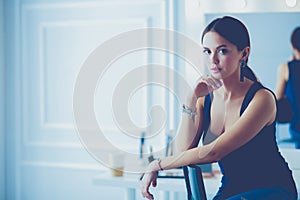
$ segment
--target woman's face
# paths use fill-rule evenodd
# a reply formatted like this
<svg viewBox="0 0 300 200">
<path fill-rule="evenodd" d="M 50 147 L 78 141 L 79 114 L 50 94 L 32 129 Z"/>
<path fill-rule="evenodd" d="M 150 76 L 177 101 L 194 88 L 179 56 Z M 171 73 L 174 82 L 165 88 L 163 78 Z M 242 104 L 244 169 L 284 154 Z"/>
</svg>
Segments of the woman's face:
<svg viewBox="0 0 300 200">
<path fill-rule="evenodd" d="M 215 32 L 210 31 L 204 35 L 203 42 L 203 46 L 204 60 L 212 76 L 218 79 L 223 79 L 229 77 L 235 73 L 239 73 L 238 69 L 242 56 L 241 51 L 238 51 L 237 47 L 224 38 L 222 36 Z"/>
</svg>

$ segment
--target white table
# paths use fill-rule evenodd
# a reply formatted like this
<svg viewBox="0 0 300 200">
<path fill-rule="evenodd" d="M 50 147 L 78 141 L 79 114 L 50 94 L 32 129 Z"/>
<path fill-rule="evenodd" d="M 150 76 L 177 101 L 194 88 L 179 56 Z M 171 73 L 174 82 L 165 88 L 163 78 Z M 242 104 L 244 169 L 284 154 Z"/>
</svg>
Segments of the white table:
<svg viewBox="0 0 300 200">
<path fill-rule="evenodd" d="M 93 182 L 94 185 L 124 188 L 126 192 L 125 200 L 136 200 L 136 195 L 140 193 L 141 182 L 139 180 L 140 174 L 127 174 L 125 173 L 123 177 L 112 177 L 109 171 L 104 171 L 94 177 Z M 157 189 L 163 197 L 158 199 L 169 200 L 173 192 L 173 199 L 176 200 L 176 197 L 179 196 L 178 193 L 186 193 L 185 183 L 184 179 L 166 178 L 159 178 L 158 181 Z M 216 192 L 220 184 L 220 177 L 222 177 L 218 174 L 213 177 L 208 178 L 204 178 L 204 180 L 207 196 L 213 196 Z M 142 196 L 140 194 L 141 198 L 142 200 Z"/>
</svg>

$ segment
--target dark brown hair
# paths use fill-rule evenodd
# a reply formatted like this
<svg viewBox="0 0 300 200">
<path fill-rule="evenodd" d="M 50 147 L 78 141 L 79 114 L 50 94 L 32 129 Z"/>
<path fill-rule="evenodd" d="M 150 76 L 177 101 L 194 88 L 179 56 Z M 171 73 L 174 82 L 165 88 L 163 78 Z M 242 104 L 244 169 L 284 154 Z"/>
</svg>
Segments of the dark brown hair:
<svg viewBox="0 0 300 200">
<path fill-rule="evenodd" d="M 236 46 L 239 51 L 243 50 L 246 47 L 250 47 L 250 39 L 248 31 L 245 25 L 239 20 L 235 18 L 228 16 L 224 16 L 224 17 L 215 19 L 207 25 L 203 32 L 201 40 L 201 41 L 203 45 L 203 39 L 206 33 L 211 32 L 215 32 L 217 33 L 230 42 Z M 244 76 L 253 81 L 257 81 L 257 78 L 254 73 L 249 67 L 247 64 L 245 68 L 244 71 Z M 246 62 L 246 64 L 248 60 L 247 58 Z"/>
<path fill-rule="evenodd" d="M 293 32 L 292 31 L 291 40 L 292 46 L 300 52 L 300 27 L 296 27 L 298 28 L 295 28 Z"/>
</svg>

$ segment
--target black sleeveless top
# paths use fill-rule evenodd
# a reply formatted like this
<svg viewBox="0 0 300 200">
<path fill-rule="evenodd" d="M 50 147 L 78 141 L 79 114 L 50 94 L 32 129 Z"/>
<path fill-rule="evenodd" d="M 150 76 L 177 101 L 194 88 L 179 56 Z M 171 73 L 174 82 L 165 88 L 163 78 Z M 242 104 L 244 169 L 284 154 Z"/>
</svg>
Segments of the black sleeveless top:
<svg viewBox="0 0 300 200">
<path fill-rule="evenodd" d="M 289 77 L 287 82 L 286 89 L 285 93 L 291 104 L 293 109 L 294 113 L 290 126 L 293 130 L 300 132 L 300 92 L 299 88 L 300 82 L 299 76 L 300 78 L 300 60 L 293 60 L 288 63 L 289 73 Z"/>
<path fill-rule="evenodd" d="M 273 187 L 277 186 L 285 188 L 293 194 L 297 195 L 296 188 L 292 173 L 284 159 L 280 153 L 276 142 L 275 131 L 276 120 L 270 125 L 266 126 L 252 139 L 246 144 L 225 156 L 218 162 L 221 171 L 223 175 L 222 180 L 222 184 L 217 195 L 225 198 L 248 191 L 260 188 Z M 245 110 L 255 94 L 260 89 L 267 89 L 257 82 L 255 81 L 248 91 L 243 101 L 240 112 L 240 117 Z M 210 122 L 210 113 L 212 94 L 210 94 L 205 97 L 204 110 L 204 131 L 202 139 L 204 141 Z M 274 92 L 273 94 L 275 99 Z"/>
</svg>

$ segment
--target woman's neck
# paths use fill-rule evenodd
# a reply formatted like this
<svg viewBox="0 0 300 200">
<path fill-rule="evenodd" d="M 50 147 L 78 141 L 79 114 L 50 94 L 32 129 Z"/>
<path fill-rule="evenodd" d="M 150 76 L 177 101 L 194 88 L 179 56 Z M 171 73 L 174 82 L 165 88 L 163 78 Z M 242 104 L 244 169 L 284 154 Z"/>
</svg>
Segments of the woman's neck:
<svg viewBox="0 0 300 200">
<path fill-rule="evenodd" d="M 246 78 L 245 77 L 244 82 L 240 82 L 239 79 L 224 79 L 223 82 L 223 87 L 220 88 L 219 93 L 224 99 L 224 101 L 239 98 L 245 95 L 249 88 L 252 84 L 253 82 L 250 80 Z"/>
<path fill-rule="evenodd" d="M 294 52 L 294 59 L 299 60 L 300 60 L 300 52 L 298 50 L 294 49 L 293 54 Z"/>
</svg>

